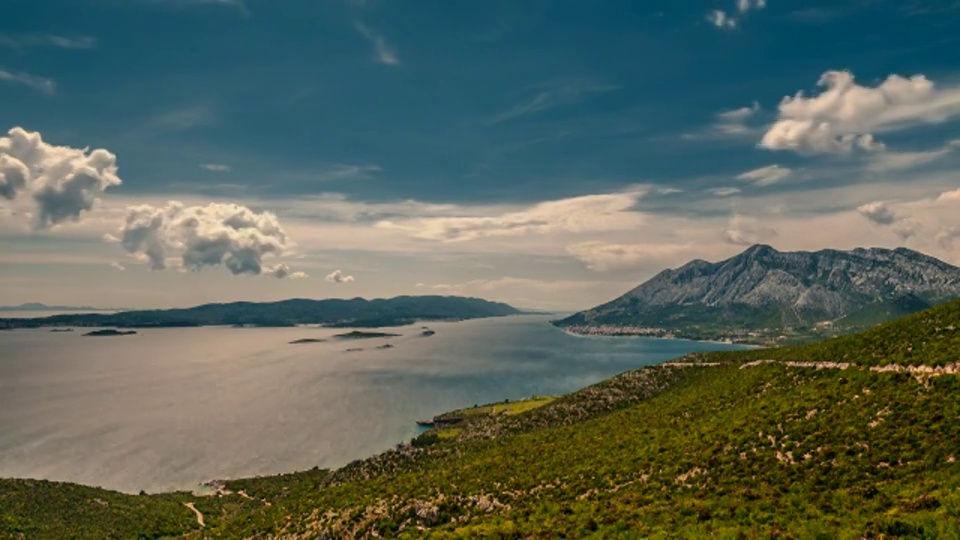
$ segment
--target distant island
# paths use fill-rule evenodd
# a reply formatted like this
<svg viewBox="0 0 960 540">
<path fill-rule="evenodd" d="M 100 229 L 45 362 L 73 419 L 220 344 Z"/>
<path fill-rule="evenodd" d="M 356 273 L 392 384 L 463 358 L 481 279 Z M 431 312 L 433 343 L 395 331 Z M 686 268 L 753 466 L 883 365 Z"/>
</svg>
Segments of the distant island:
<svg viewBox="0 0 960 540">
<path fill-rule="evenodd" d="M 302 338 L 289 342 L 289 344 L 300 344 L 319 343 L 326 342 L 326 339 L 314 338 Z"/>
<path fill-rule="evenodd" d="M 352 332 L 333 335 L 333 337 L 344 340 L 368 339 L 377 338 L 381 338 L 398 337 L 400 334 L 363 331 L 352 331 Z"/>
<path fill-rule="evenodd" d="M 735 257 L 714 263 L 696 259 L 679 268 L 665 270 L 617 299 L 553 323 L 569 332 L 586 335 L 627 335 L 728 341 L 772 345 L 804 342 L 850 333 L 920 311 L 960 296 L 960 269 L 940 260 L 905 248 L 887 249 L 822 250 L 815 252 L 780 252 L 768 245 L 755 245 Z"/>
<path fill-rule="evenodd" d="M 119 336 L 134 335 L 139 332 L 132 330 L 128 331 L 124 331 L 112 329 L 104 329 L 88 332 L 82 335 L 85 337 L 102 337 Z"/>
<path fill-rule="evenodd" d="M 86 311 L 90 312 L 103 311 L 113 311 L 108 308 L 100 308 L 88 306 L 74 306 L 48 305 L 41 303 L 25 303 L 13 306 L 0 306 L 0 311 Z"/>
<path fill-rule="evenodd" d="M 407 325 L 419 321 L 452 321 L 520 314 L 520 311 L 506 304 L 481 299 L 451 296 L 401 296 L 389 299 L 294 299 L 275 302 L 237 302 L 218 304 L 207 304 L 185 309 L 139 310 L 105 314 L 99 313 L 65 314 L 34 318 L 12 318 L 0 319 L 0 328 L 29 328 L 61 326 L 135 328 L 221 326 L 287 327 L 310 324 L 336 328 L 347 327 L 361 327 L 370 328 Z"/>
</svg>

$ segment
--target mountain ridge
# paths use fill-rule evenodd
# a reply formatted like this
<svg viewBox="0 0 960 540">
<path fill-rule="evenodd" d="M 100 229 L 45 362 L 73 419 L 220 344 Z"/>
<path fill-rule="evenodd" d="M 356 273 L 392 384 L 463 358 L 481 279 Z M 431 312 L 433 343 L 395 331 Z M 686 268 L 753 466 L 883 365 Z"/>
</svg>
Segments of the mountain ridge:
<svg viewBox="0 0 960 540">
<path fill-rule="evenodd" d="M 616 299 L 554 323 L 559 326 L 590 333 L 587 329 L 602 326 L 639 328 L 637 333 L 681 335 L 685 337 L 754 337 L 759 332 L 777 336 L 790 329 L 828 329 L 838 325 L 846 331 L 862 328 L 929 307 L 960 295 L 960 269 L 936 258 L 905 248 L 858 248 L 847 251 L 831 249 L 816 251 L 781 252 L 768 245 L 758 244 L 733 257 L 714 263 L 696 259 L 678 268 L 665 270 Z M 881 316 L 889 310 L 889 317 Z"/>
</svg>

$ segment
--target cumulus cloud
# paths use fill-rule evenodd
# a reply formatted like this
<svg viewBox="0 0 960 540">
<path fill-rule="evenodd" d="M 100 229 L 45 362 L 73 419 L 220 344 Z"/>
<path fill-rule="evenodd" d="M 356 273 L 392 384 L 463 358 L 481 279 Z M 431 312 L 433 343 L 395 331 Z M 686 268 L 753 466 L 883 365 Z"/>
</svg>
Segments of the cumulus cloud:
<svg viewBox="0 0 960 540">
<path fill-rule="evenodd" d="M 270 267 L 265 267 L 264 269 L 265 273 L 277 278 L 282 279 L 288 278 L 293 279 L 301 279 L 309 277 L 305 272 L 294 272 L 286 263 L 280 263 Z"/>
<path fill-rule="evenodd" d="M 644 216 L 633 209 L 645 192 L 638 191 L 626 193 L 591 195 L 540 203 L 523 210 L 487 217 L 446 217 L 424 218 L 399 221 L 382 221 L 376 224 L 380 228 L 405 230 L 415 238 L 438 241 L 467 241 L 486 237 L 515 236 L 556 232 L 596 232 L 631 229 L 641 226 Z"/>
<path fill-rule="evenodd" d="M 736 179 L 747 182 L 753 183 L 759 186 L 768 186 L 778 182 L 788 177 L 792 173 L 791 169 L 784 167 L 775 164 L 746 172 L 737 176 Z"/>
<path fill-rule="evenodd" d="M 56 93 L 56 82 L 52 79 L 38 76 L 23 72 L 16 72 L 0 69 L 0 82 L 23 85 L 51 96 Z"/>
<path fill-rule="evenodd" d="M 35 228 L 42 229 L 68 221 L 78 221 L 82 213 L 89 211 L 94 207 L 98 195 L 111 186 L 122 184 L 117 174 L 116 156 L 103 149 L 89 150 L 51 145 L 43 141 L 40 134 L 15 127 L 8 132 L 8 136 L 0 138 L 0 198 L 12 200 L 24 195 L 31 197 L 36 205 Z"/>
<path fill-rule="evenodd" d="M 897 221 L 898 216 L 888 203 L 881 201 L 875 201 L 870 203 L 862 205 L 857 209 L 860 214 L 869 220 L 879 225 L 890 225 Z"/>
<path fill-rule="evenodd" d="M 726 29 L 733 29 L 737 27 L 738 21 L 736 18 L 729 15 L 724 11 L 719 9 L 715 9 L 707 14 L 707 20 L 717 28 Z"/>
<path fill-rule="evenodd" d="M 753 9 L 762 9 L 766 7 L 766 0 L 737 0 L 737 7 L 739 12 L 744 13 Z"/>
<path fill-rule="evenodd" d="M 189 270 L 199 270 L 206 266 L 224 266 L 234 275 L 246 274 L 257 275 L 264 273 L 280 278 L 296 277 L 286 265 L 264 266 L 263 258 L 281 256 L 291 247 L 291 243 L 274 214 L 268 212 L 258 213 L 244 206 L 234 204 L 212 203 L 202 206 L 187 206 L 172 200 L 165 206 L 138 205 L 129 207 L 121 233 L 121 244 L 129 252 L 147 262 L 151 269 L 162 270 L 168 266 L 168 260 L 173 260 L 176 265 Z"/>
<path fill-rule="evenodd" d="M 575 244 L 567 247 L 567 252 L 584 264 L 588 269 L 599 272 L 633 269 L 674 259 L 690 252 L 690 246 L 670 244 L 621 244 L 598 241 L 591 241 Z"/>
<path fill-rule="evenodd" d="M 790 150 L 805 154 L 840 154 L 859 150 L 869 152 L 883 151 L 886 147 L 874 138 L 874 133 L 887 132 L 923 124 L 941 123 L 960 113 L 960 87 L 936 88 L 933 82 L 922 75 L 915 75 L 908 78 L 892 74 L 874 88 L 855 84 L 853 75 L 845 71 L 828 71 L 817 81 L 822 90 L 818 95 L 807 97 L 802 91 L 791 97 L 786 97 L 778 104 L 779 117 L 762 138 L 759 146 L 772 150 Z"/>
<path fill-rule="evenodd" d="M 763 225 L 758 219 L 738 214 L 735 214 L 729 221 L 726 228 L 721 235 L 722 239 L 727 243 L 742 246 L 747 246 L 759 243 L 767 242 L 778 236 L 777 232 L 773 228 Z"/>
<path fill-rule="evenodd" d="M 328 282 L 341 284 L 348 283 L 355 281 L 355 278 L 351 275 L 347 275 L 343 272 L 341 270 L 337 269 L 326 276 L 325 278 Z"/>
</svg>

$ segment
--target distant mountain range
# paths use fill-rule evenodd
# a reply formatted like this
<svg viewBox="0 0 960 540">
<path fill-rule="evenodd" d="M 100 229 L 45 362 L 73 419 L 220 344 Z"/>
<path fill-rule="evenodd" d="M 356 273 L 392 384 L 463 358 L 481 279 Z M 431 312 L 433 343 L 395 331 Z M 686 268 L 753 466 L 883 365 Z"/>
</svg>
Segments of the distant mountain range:
<svg viewBox="0 0 960 540">
<path fill-rule="evenodd" d="M 107 311 L 110 309 L 92 307 L 90 306 L 53 306 L 40 303 L 24 303 L 16 306 L 0 306 L 0 311 Z"/>
<path fill-rule="evenodd" d="M 765 342 L 771 338 L 803 339 L 813 334 L 837 334 L 875 325 L 960 296 L 960 269 L 937 259 L 905 248 L 885 249 L 824 250 L 815 252 L 780 252 L 767 245 L 755 245 L 735 257 L 717 263 L 695 260 L 677 269 L 666 270 L 615 300 L 554 323 L 580 333 L 668 335 L 696 338 L 732 338 Z"/>
<path fill-rule="evenodd" d="M 51 326 L 103 326 L 131 328 L 162 327 L 179 327 L 213 325 L 262 326 L 290 326 L 298 324 L 320 324 L 329 326 L 372 327 L 404 325 L 421 320 L 454 320 L 513 315 L 521 312 L 506 304 L 471 298 L 447 296 L 403 296 L 395 298 L 367 300 L 362 298 L 317 300 L 297 299 L 264 303 L 240 302 L 204 305 L 182 309 L 128 311 L 106 314 L 66 314 L 26 319 L 0 319 L 0 328 L 13 328 Z"/>
</svg>

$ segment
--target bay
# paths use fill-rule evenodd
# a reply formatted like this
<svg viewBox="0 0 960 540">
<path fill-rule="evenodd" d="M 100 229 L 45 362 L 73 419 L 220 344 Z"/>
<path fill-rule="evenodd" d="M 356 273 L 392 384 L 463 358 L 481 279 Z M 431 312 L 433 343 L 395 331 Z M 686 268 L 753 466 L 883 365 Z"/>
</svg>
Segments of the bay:
<svg viewBox="0 0 960 540">
<path fill-rule="evenodd" d="M 736 348 L 728 345 L 677 340 L 572 336 L 550 325 L 548 317 L 538 315 L 428 324 L 437 334 L 425 338 L 420 325 L 376 330 L 401 334 L 397 337 L 345 341 L 331 337 L 346 330 L 322 328 L 233 328 L 223 327 L 147 329 L 134 336 L 82 337 L 82 331 L 57 333 L 44 329 L 0 331 L 0 477 L 39 478 L 75 482 L 129 492 L 192 489 L 203 481 L 337 466 L 383 451 L 418 434 L 416 420 L 453 409 L 495 401 L 570 392 L 622 372 L 697 351 Z M 326 339 L 320 343 L 288 344 L 297 339 Z"/>
</svg>

